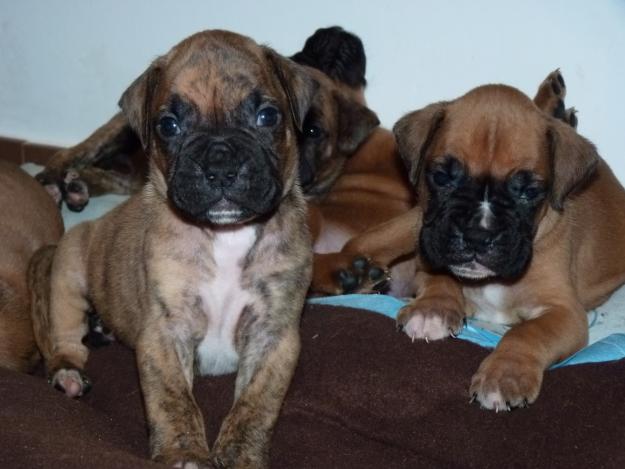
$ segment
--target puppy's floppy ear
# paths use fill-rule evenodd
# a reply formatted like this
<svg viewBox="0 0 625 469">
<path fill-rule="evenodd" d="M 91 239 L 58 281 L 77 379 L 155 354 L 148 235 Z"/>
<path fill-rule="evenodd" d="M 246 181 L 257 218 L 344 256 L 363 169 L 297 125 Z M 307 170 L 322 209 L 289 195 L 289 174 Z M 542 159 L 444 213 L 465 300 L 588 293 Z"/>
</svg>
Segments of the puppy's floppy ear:
<svg viewBox="0 0 625 469">
<path fill-rule="evenodd" d="M 151 106 L 153 94 L 158 84 L 162 71 L 163 58 L 158 58 L 128 87 L 122 95 L 118 103 L 131 127 L 139 137 L 144 150 L 148 148 L 151 138 L 152 131 Z"/>
<path fill-rule="evenodd" d="M 437 102 L 429 105 L 421 110 L 415 111 L 404 116 L 394 125 L 393 130 L 398 147 L 398 151 L 408 170 L 409 179 L 415 186 L 418 182 L 422 171 L 426 153 L 443 121 L 445 116 L 445 109 L 448 102 Z"/>
<path fill-rule="evenodd" d="M 550 203 L 555 210 L 562 211 L 564 207 L 564 200 L 576 189 L 580 187 L 592 177 L 600 160 L 595 146 L 588 140 L 575 132 L 573 128 L 555 119 L 550 119 L 551 125 L 548 130 L 547 135 L 549 146 L 552 179 L 551 184 Z"/>
<path fill-rule="evenodd" d="M 338 122 L 338 144 L 339 150 L 345 153 L 350 154 L 354 153 L 358 147 L 380 123 L 376 114 L 367 107 L 354 100 L 347 99 L 335 90 L 334 95 L 339 109 Z"/>
<path fill-rule="evenodd" d="M 314 94 L 318 88 L 318 84 L 306 71 L 302 66 L 280 55 L 270 48 L 265 47 L 265 54 L 270 65 L 281 85 L 287 97 L 290 109 L 290 113 L 297 131 L 301 131 L 304 119 L 311 105 Z"/>
</svg>

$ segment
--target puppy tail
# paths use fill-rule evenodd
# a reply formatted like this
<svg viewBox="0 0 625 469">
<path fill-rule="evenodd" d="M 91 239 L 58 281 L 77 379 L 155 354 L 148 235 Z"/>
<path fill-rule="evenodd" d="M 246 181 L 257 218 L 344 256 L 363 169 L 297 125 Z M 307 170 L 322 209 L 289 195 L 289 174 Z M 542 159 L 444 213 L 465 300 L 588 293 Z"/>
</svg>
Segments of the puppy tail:
<svg viewBox="0 0 625 469">
<path fill-rule="evenodd" d="M 34 335 L 36 343 L 43 357 L 47 362 L 52 356 L 52 345 L 50 339 L 50 286 L 51 272 L 56 246 L 50 245 L 41 248 L 35 252 L 30 261 L 27 276 L 28 286 L 31 299 L 31 310 L 30 310 Z"/>
</svg>

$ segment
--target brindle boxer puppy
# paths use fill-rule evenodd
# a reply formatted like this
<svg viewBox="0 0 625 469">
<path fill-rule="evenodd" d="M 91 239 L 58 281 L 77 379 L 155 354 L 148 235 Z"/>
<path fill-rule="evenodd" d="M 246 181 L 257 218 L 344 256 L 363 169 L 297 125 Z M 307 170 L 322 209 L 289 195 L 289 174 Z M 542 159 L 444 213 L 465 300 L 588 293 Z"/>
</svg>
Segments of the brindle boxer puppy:
<svg viewBox="0 0 625 469">
<path fill-rule="evenodd" d="M 309 223 L 315 242 L 314 271 L 311 289 L 314 293 L 337 293 L 341 288 L 348 290 L 356 277 L 341 272 L 342 285 L 337 288 L 334 284 L 338 269 L 333 262 L 334 256 L 350 238 L 409 209 L 412 201 L 411 189 L 402 171 L 403 165 L 396 152 L 392 132 L 377 127 L 379 122 L 375 114 L 366 107 L 364 95 L 366 58 L 362 40 L 337 26 L 317 30 L 306 42 L 302 50 L 291 57 L 294 61 L 306 66 L 306 70 L 319 85 L 298 137 L 300 182 L 309 205 Z M 136 192 L 141 187 L 144 177 L 144 158 L 136 135 L 130 127 L 123 113 L 119 113 L 80 144 L 57 153 L 38 177 L 60 204 L 63 199 L 71 210 L 81 211 L 88 202 L 89 194 Z M 387 272 L 372 265 L 368 265 L 360 279 L 365 279 L 373 286 L 385 280 Z M 402 275 L 395 269 L 393 284 L 412 283 L 414 268 Z M 404 287 L 396 293 L 410 294 Z"/>
<path fill-rule="evenodd" d="M 301 67 L 245 37 L 222 31 L 206 31 L 189 37 L 153 63 L 122 96 L 120 104 L 129 123 L 137 133 L 150 158 L 149 180 L 140 192 L 99 220 L 78 225 L 61 240 L 52 265 L 50 318 L 51 331 L 52 353 L 45 356 L 52 383 L 71 396 L 81 396 L 86 384 L 81 374 L 87 358 L 87 349 L 80 343 L 87 329 L 85 311 L 92 305 L 119 339 L 135 348 L 149 427 L 152 458 L 171 464 L 212 462 L 220 467 L 266 467 L 269 439 L 296 364 L 299 351 L 299 319 L 311 273 L 311 243 L 305 224 L 305 203 L 297 179 L 296 132 L 308 110 L 315 85 Z M 209 454 L 202 417 L 191 392 L 194 374 L 225 374 L 237 370 L 235 401 Z"/>
<path fill-rule="evenodd" d="M 375 114 L 365 106 L 363 91 L 366 60 L 362 43 L 358 37 L 338 27 L 318 29 L 306 42 L 304 48 L 291 59 L 304 66 L 318 84 L 310 109 L 298 134 L 298 144 L 300 151 L 300 181 L 308 201 L 318 201 L 326 195 L 340 174 L 346 161 L 379 123 Z M 91 196 L 107 193 L 130 194 L 139 191 L 143 184 L 147 171 L 146 159 L 138 138 L 123 113 L 118 113 L 81 143 L 56 153 L 37 177 L 59 204 L 64 200 L 69 210 L 82 211 Z"/>
<path fill-rule="evenodd" d="M 425 269 L 417 274 L 418 297 L 399 312 L 398 322 L 412 339 L 438 340 L 458 332 L 466 315 L 514 325 L 474 374 L 469 391 L 485 408 L 499 410 L 528 405 L 537 398 L 545 368 L 584 347 L 588 337 L 586 311 L 602 302 L 625 281 L 625 256 L 618 256 L 625 241 L 625 191 L 591 143 L 560 120 L 545 113 L 517 89 L 501 85 L 482 86 L 453 101 L 436 103 L 403 117 L 394 128 L 399 147 L 422 206 L 423 218 L 418 242 Z"/>
<path fill-rule="evenodd" d="M 17 166 L 0 159 L 0 264 L 0 366 L 20 371 L 29 371 L 38 360 L 39 355 L 33 334 L 30 316 L 30 296 L 27 284 L 27 268 L 34 251 L 44 246 L 56 243 L 63 233 L 63 223 L 59 212 L 45 192 L 35 180 Z"/>
</svg>

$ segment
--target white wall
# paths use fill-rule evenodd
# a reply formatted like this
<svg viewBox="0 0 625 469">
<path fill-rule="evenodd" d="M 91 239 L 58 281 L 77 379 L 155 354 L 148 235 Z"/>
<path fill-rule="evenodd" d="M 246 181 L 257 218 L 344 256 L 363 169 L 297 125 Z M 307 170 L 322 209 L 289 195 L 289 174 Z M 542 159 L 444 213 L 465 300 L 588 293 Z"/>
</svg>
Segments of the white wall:
<svg viewBox="0 0 625 469">
<path fill-rule="evenodd" d="M 567 103 L 579 109 L 579 131 L 592 140 L 625 183 L 625 133 L 622 128 L 625 111 L 625 0 L 524 0 L 422 1 L 360 0 L 268 1 L 222 0 L 136 0 L 132 1 L 110 0 L 0 0 L 0 134 L 56 144 L 72 144 L 83 138 L 115 112 L 117 99 L 125 88 L 153 59 L 184 37 L 199 30 L 213 28 L 230 29 L 248 35 L 287 54 L 294 53 L 317 27 L 339 24 L 363 38 L 368 57 L 368 102 L 388 127 L 404 113 L 436 100 L 456 97 L 476 85 L 495 81 L 514 85 L 531 95 L 548 72 L 560 66 L 569 88 Z"/>
</svg>

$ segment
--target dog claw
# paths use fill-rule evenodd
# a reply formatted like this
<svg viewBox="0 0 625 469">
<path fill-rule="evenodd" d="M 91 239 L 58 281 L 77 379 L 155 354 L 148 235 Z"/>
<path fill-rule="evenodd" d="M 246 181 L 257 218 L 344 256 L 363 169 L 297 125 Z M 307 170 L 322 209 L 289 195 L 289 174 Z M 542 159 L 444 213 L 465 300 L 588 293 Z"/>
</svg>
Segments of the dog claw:
<svg viewBox="0 0 625 469">
<path fill-rule="evenodd" d="M 473 393 L 470 399 L 469 404 L 473 404 L 477 398 L 477 393 Z"/>
<path fill-rule="evenodd" d="M 424 339 L 427 344 L 429 344 L 429 339 L 426 335 L 424 338 Z"/>
</svg>

